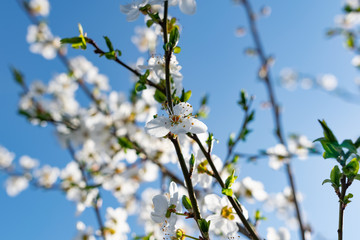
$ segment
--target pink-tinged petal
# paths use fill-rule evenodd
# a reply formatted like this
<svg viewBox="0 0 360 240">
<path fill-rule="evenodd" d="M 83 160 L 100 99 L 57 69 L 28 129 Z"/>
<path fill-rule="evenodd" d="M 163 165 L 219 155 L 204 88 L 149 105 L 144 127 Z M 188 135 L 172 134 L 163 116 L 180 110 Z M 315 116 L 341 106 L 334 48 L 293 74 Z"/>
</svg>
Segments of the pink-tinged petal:
<svg viewBox="0 0 360 240">
<path fill-rule="evenodd" d="M 194 0 L 180 0 L 179 6 L 181 11 L 186 14 L 192 15 L 193 14 L 196 12 L 196 1 Z"/>
<path fill-rule="evenodd" d="M 207 209 L 213 212 L 215 212 L 223 207 L 222 206 L 220 202 L 221 202 L 221 198 L 218 195 L 214 194 L 208 194 L 210 195 L 206 195 L 204 199 Z"/>
<path fill-rule="evenodd" d="M 161 116 L 162 117 L 158 117 L 146 123 L 145 129 L 147 133 L 155 137 L 162 137 L 168 134 L 169 132 L 169 128 L 171 123 L 167 117 Z"/>
<path fill-rule="evenodd" d="M 203 133 L 207 131 L 208 128 L 207 127 L 204 123 L 194 118 L 190 118 L 189 120 L 190 120 L 191 127 L 189 131 L 189 132 L 197 134 L 199 133 Z"/>
<path fill-rule="evenodd" d="M 180 115 L 184 116 L 184 115 L 186 116 L 192 113 L 193 112 L 193 108 L 192 107 L 189 103 L 185 102 L 182 102 L 174 106 L 173 111 L 174 111 L 174 115 Z"/>
</svg>

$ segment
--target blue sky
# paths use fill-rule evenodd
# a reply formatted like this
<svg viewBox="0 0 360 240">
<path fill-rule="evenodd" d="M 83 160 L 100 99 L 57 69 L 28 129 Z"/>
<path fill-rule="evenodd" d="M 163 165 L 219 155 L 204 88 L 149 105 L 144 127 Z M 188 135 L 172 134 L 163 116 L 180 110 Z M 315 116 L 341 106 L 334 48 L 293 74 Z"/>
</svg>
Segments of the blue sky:
<svg viewBox="0 0 360 240">
<path fill-rule="evenodd" d="M 192 102 L 195 106 L 204 94 L 209 94 L 210 116 L 205 122 L 219 141 L 213 151 L 220 156 L 225 156 L 227 136 L 232 132 L 237 132 L 242 120 L 242 113 L 236 103 L 241 89 L 255 95 L 256 118 L 251 128 L 255 131 L 249 135 L 248 142 L 239 145 L 238 152 L 256 153 L 260 149 L 265 149 L 277 144 L 273 134 L 273 123 L 270 109 L 260 109 L 262 102 L 266 101 L 265 87 L 255 76 L 259 66 L 258 58 L 243 55 L 245 47 L 253 47 L 251 36 L 247 34 L 241 38 L 235 37 L 234 30 L 240 26 L 247 26 L 244 9 L 227 1 L 198 1 L 197 13 L 192 16 L 183 15 L 177 8 L 170 8 L 170 15 L 178 17 L 183 28 L 179 45 L 183 48 L 178 60 L 182 66 L 184 88 L 193 90 Z M 270 17 L 260 19 L 258 25 L 266 53 L 275 56 L 276 62 L 271 70 L 273 79 L 277 79 L 281 69 L 288 66 L 312 75 L 331 73 L 338 77 L 340 86 L 358 93 L 353 80 L 358 74 L 357 70 L 349 64 L 353 55 L 344 48 L 340 38 L 331 39 L 325 38 L 325 30 L 334 24 L 333 17 L 341 12 L 341 1 L 318 0 L 314 1 L 269 1 L 253 0 L 255 11 L 265 4 L 273 8 Z M 44 128 L 31 126 L 26 120 L 17 114 L 17 106 L 20 90 L 12 80 L 8 66 L 13 65 L 22 70 L 28 82 L 38 79 L 47 81 L 56 73 L 66 71 L 58 59 L 48 61 L 29 52 L 25 37 L 29 21 L 15 1 L 6 1 L 0 10 L 2 35 L 0 39 L 0 107 L 1 111 L 0 130 L 0 143 L 18 156 L 26 154 L 48 164 L 63 167 L 70 161 L 70 155 L 58 144 L 52 127 Z M 65 199 L 64 194 L 31 188 L 14 198 L 8 197 L 2 187 L 0 191 L 0 239 L 68 239 L 74 235 L 76 221 L 80 219 L 96 226 L 93 212 L 88 210 L 79 218 L 75 217 L 75 205 Z M 120 1 L 73 1 L 65 0 L 60 1 L 50 1 L 51 9 L 49 24 L 55 36 L 67 37 L 77 35 L 77 23 L 81 23 L 88 35 L 104 46 L 102 38 L 105 34 L 110 37 L 114 45 L 122 50 L 124 62 L 133 63 L 141 55 L 130 41 L 135 26 L 143 25 L 142 18 L 129 24 L 119 9 Z M 321 136 L 322 132 L 316 119 L 325 119 L 340 139 L 348 138 L 355 139 L 359 134 L 358 121 L 360 114 L 360 105 L 345 102 L 322 91 L 297 89 L 292 91 L 276 87 L 277 98 L 284 110 L 282 120 L 286 134 L 302 133 L 312 140 Z M 329 174 L 334 162 L 318 156 L 304 161 L 294 160 L 293 164 L 297 186 L 305 197 L 302 207 L 315 232 L 315 239 L 336 239 L 338 202 L 332 187 L 320 184 Z M 263 181 L 268 192 L 279 192 L 287 185 L 285 172 L 270 170 L 265 159 L 253 164 L 242 164 L 240 168 L 240 178 L 250 175 L 253 179 Z M 99 58 L 90 51 L 69 50 L 69 56 L 85 55 L 94 65 L 99 67 L 101 73 L 108 75 L 113 89 L 128 93 L 131 86 L 128 72 L 114 63 Z M 355 196 L 352 203 L 345 210 L 345 220 L 344 239 L 354 239 L 357 233 L 357 216 L 360 209 L 359 182 L 350 187 Z M 268 221 L 260 227 L 263 234 L 267 225 L 284 226 L 283 222 Z M 116 207 L 116 200 L 109 198 L 108 203 Z M 292 232 L 292 239 L 297 239 L 297 232 Z M 1 185 L 5 179 L 5 175 L 0 175 Z"/>
</svg>

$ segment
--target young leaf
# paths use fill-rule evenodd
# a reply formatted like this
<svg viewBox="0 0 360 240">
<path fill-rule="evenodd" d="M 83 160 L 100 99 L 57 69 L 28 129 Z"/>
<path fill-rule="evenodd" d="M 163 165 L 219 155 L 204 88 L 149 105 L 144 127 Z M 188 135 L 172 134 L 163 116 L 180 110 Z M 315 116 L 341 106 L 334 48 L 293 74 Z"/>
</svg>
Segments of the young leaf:
<svg viewBox="0 0 360 240">
<path fill-rule="evenodd" d="M 330 177 L 332 183 L 338 188 L 340 187 L 340 182 L 341 174 L 340 170 L 338 166 L 334 166 L 334 167 L 331 172 Z"/>
<path fill-rule="evenodd" d="M 353 158 L 347 165 L 343 167 L 343 171 L 346 176 L 350 178 L 354 178 L 358 173 L 359 169 L 359 163 L 357 159 L 358 158 Z"/>
<path fill-rule="evenodd" d="M 113 52 L 114 50 L 112 43 L 108 37 L 106 36 L 104 36 L 104 38 L 106 42 L 106 44 L 109 50 L 109 52 Z"/>
<path fill-rule="evenodd" d="M 184 194 L 182 198 L 182 203 L 183 205 L 188 211 L 192 211 L 192 206 L 191 202 L 187 196 L 185 195 Z"/>
<path fill-rule="evenodd" d="M 353 142 L 351 141 L 353 140 L 347 139 L 343 141 L 340 146 L 344 148 L 347 148 L 351 153 L 356 154 L 357 154 L 357 149 Z"/>
</svg>

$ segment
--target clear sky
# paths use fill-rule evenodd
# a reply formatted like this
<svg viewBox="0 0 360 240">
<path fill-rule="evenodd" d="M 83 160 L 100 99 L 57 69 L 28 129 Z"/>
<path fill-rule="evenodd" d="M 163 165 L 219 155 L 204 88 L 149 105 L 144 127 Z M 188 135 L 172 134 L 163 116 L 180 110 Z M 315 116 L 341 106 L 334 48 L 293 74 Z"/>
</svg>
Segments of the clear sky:
<svg viewBox="0 0 360 240">
<path fill-rule="evenodd" d="M 260 109 L 266 97 L 264 85 L 255 77 L 260 64 L 257 58 L 244 55 L 244 49 L 253 46 L 251 35 L 247 34 L 241 38 L 234 36 L 235 29 L 240 26 L 248 27 L 244 9 L 228 1 L 198 1 L 197 13 L 192 16 L 184 15 L 176 8 L 170 8 L 170 15 L 178 17 L 183 29 L 179 45 L 183 48 L 178 57 L 182 70 L 184 88 L 193 90 L 192 103 L 196 106 L 204 94 L 209 94 L 211 113 L 205 122 L 219 141 L 213 151 L 224 158 L 228 134 L 238 131 L 242 118 L 242 113 L 236 103 L 241 89 L 255 95 L 256 118 L 251 128 L 255 131 L 249 135 L 248 142 L 239 145 L 238 152 L 255 153 L 260 149 L 266 149 L 277 144 L 273 134 L 273 123 L 270 109 Z M 274 80 L 278 79 L 280 70 L 287 66 L 314 76 L 331 72 L 338 77 L 340 86 L 359 94 L 353 80 L 359 73 L 350 63 L 353 55 L 344 48 L 340 38 L 330 39 L 325 37 L 326 29 L 334 25 L 334 16 L 341 13 L 341 2 L 325 0 L 307 1 L 253 0 L 255 11 L 265 4 L 272 8 L 271 16 L 258 20 L 259 29 L 266 53 L 275 57 L 276 61 L 271 71 Z M 2 2 L 0 28 L 2 32 L 0 40 L 0 143 L 19 157 L 26 154 L 48 164 L 64 167 L 71 157 L 58 143 L 52 127 L 43 128 L 31 126 L 25 119 L 16 113 L 20 89 L 12 80 L 8 66 L 13 65 L 22 70 L 28 82 L 38 79 L 47 82 L 55 73 L 64 72 L 64 68 L 58 59 L 48 61 L 39 55 L 31 54 L 25 38 L 29 21 L 15 0 Z M 21 239 L 52 240 L 72 239 L 76 231 L 75 222 L 80 219 L 96 226 L 95 218 L 92 211 L 85 211 L 80 218 L 75 217 L 75 204 L 67 201 L 64 194 L 31 188 L 14 198 L 8 197 L 2 187 L 0 193 L 0 239 L 13 240 Z M 122 50 L 124 62 L 134 63 L 140 54 L 130 40 L 134 33 L 134 27 L 143 24 L 141 16 L 136 22 L 128 23 L 118 7 L 122 1 L 77 0 L 50 1 L 51 7 L 49 23 L 54 35 L 68 37 L 77 35 L 77 23 L 81 23 L 88 35 L 104 46 L 102 38 L 105 34 L 112 39 L 113 44 Z M 355 139 L 360 135 L 359 122 L 360 104 L 352 104 L 318 90 L 285 90 L 276 83 L 277 98 L 284 110 L 282 120 L 286 134 L 301 133 L 313 140 L 321 136 L 322 132 L 316 119 L 325 119 L 340 139 L 348 138 Z M 294 160 L 294 169 L 297 186 L 305 197 L 301 207 L 305 213 L 307 221 L 312 225 L 316 239 L 336 239 L 338 205 L 337 198 L 330 185 L 320 185 L 329 175 L 334 162 L 318 156 L 304 161 Z M 280 192 L 287 184 L 284 170 L 274 171 L 268 167 L 268 161 L 264 159 L 255 164 L 243 163 L 240 168 L 240 178 L 247 176 L 263 181 L 268 192 Z M 113 89 L 128 93 L 131 86 L 130 75 L 126 70 L 111 62 L 100 59 L 92 51 L 69 50 L 69 56 L 85 55 L 93 64 L 99 67 L 101 73 L 108 75 Z M 345 217 L 344 239 L 355 239 L 358 234 L 358 216 L 360 208 L 360 189 L 358 181 L 351 186 L 354 197 L 353 202 L 346 208 Z M 270 224 L 277 227 L 285 225 L 280 221 L 273 222 L 274 215 L 267 213 L 270 220 L 261 226 L 262 235 Z M 106 202 L 116 207 L 116 200 L 109 198 Z M 293 239 L 298 239 L 298 232 L 291 232 Z M 5 176 L 0 173 L 0 183 L 4 184 Z"/>
</svg>

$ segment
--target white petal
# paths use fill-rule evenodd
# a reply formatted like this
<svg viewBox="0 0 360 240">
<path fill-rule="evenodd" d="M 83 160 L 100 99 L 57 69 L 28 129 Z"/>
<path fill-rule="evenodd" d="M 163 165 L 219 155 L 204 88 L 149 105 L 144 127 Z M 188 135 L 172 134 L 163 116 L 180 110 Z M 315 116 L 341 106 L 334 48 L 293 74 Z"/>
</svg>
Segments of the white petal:
<svg viewBox="0 0 360 240">
<path fill-rule="evenodd" d="M 192 15 L 193 14 L 196 12 L 196 1 L 194 0 L 180 0 L 179 6 L 181 11 L 186 14 Z"/>
<path fill-rule="evenodd" d="M 173 111 L 174 111 L 174 115 L 184 115 L 186 116 L 192 113 L 193 112 L 193 108 L 192 107 L 189 103 L 185 102 L 182 102 L 174 106 Z"/>
<path fill-rule="evenodd" d="M 139 17 L 140 13 L 141 12 L 137 9 L 135 9 L 131 10 L 127 15 L 127 18 L 126 18 L 128 22 L 134 21 Z"/>
<path fill-rule="evenodd" d="M 204 123 L 199 120 L 198 120 L 194 118 L 190 118 L 191 127 L 189 131 L 189 132 L 197 134 L 199 133 L 203 133 L 207 131 L 208 128 L 207 127 Z"/>
<path fill-rule="evenodd" d="M 169 129 L 167 126 L 168 124 L 170 128 L 170 122 L 167 117 L 161 116 L 162 117 L 158 117 L 150 121 L 146 124 L 145 129 L 147 132 L 149 134 L 156 137 L 162 137 L 169 133 Z"/>
<path fill-rule="evenodd" d="M 154 213 L 162 215 L 164 212 L 164 216 L 166 212 L 168 207 L 168 201 L 166 197 L 162 195 L 155 195 L 152 200 L 153 201 L 154 209 Z"/>
<path fill-rule="evenodd" d="M 205 195 L 204 202 L 205 200 L 205 204 L 208 210 L 215 212 L 216 212 L 216 210 L 223 208 L 222 207 L 221 203 L 220 205 L 221 199 L 218 195 L 214 194 L 210 194 L 206 196 Z"/>
</svg>

